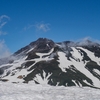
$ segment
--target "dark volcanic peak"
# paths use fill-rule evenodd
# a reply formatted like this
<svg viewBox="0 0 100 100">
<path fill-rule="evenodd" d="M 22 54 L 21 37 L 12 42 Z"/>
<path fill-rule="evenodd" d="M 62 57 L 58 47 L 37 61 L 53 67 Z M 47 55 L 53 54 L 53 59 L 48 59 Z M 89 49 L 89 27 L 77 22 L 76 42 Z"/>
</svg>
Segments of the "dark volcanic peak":
<svg viewBox="0 0 100 100">
<path fill-rule="evenodd" d="M 37 52 L 41 52 L 41 53 L 45 52 L 45 53 L 50 51 L 55 45 L 55 44 L 52 40 L 45 38 L 40 38 L 34 42 L 30 43 L 29 46 L 29 47 L 34 48 L 34 51 Z"/>
<path fill-rule="evenodd" d="M 52 42 L 55 43 L 51 40 L 46 38 L 40 38 L 35 41 L 30 43 L 29 45 L 31 46 L 38 45 L 43 43 L 47 44 Z"/>
<path fill-rule="evenodd" d="M 35 46 L 35 48 L 37 51 L 38 52 L 42 52 L 43 50 L 47 50 L 47 52 L 49 48 L 49 50 L 54 47 L 55 43 L 51 40 L 46 38 L 40 38 L 34 42 L 30 43 L 30 46 Z"/>
<path fill-rule="evenodd" d="M 13 54 L 15 55 L 22 54 L 20 55 L 25 55 L 27 51 L 33 48 L 34 48 L 34 52 L 37 52 L 35 51 L 40 52 L 47 52 L 52 48 L 56 45 L 55 44 L 52 40 L 45 38 L 41 38 L 37 39 L 37 40 L 32 42 L 28 45 L 22 48 Z"/>
</svg>

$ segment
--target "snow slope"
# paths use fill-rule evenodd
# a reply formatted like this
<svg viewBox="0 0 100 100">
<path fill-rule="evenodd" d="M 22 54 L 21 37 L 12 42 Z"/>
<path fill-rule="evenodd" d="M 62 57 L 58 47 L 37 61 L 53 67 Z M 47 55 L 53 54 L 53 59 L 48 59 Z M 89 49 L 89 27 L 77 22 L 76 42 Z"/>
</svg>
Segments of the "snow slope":
<svg viewBox="0 0 100 100">
<path fill-rule="evenodd" d="M 18 84 L 14 84 L 7 82 L 9 83 L 4 83 L 0 82 L 0 100 L 100 100 L 100 91 L 99 89 L 95 89 L 87 87 L 82 88 L 76 87 L 62 87 L 64 86 L 60 87 L 56 86 L 56 87 L 45 85 L 37 85 L 31 82 L 28 84 L 24 84 L 22 83 Z"/>
</svg>

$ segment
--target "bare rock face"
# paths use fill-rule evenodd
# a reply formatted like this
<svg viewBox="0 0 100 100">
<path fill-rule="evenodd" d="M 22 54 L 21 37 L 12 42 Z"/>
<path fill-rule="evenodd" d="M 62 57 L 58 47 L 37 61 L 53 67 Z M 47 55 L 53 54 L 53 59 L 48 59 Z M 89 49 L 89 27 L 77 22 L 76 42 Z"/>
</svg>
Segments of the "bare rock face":
<svg viewBox="0 0 100 100">
<path fill-rule="evenodd" d="M 30 44 L 26 46 L 17 51 L 17 52 L 14 53 L 14 56 L 17 56 L 17 55 L 24 55 L 28 53 L 31 53 L 31 54 L 35 52 L 41 52 L 41 53 L 44 52 L 45 53 L 48 52 L 52 48 L 55 46 L 55 43 L 53 41 L 45 38 L 40 38 L 39 39 L 33 42 L 31 42 Z M 30 52 L 26 52 L 30 50 Z M 32 49 L 31 51 L 30 49 Z M 32 52 L 32 53 L 31 52 Z"/>
<path fill-rule="evenodd" d="M 35 40 L 35 45 L 33 46 L 35 46 L 35 50 L 38 52 L 45 53 L 51 50 L 55 45 L 55 43 L 51 40 L 44 38 L 39 38 L 36 42 Z M 31 43 L 30 46 L 34 44 L 34 43 Z"/>
</svg>

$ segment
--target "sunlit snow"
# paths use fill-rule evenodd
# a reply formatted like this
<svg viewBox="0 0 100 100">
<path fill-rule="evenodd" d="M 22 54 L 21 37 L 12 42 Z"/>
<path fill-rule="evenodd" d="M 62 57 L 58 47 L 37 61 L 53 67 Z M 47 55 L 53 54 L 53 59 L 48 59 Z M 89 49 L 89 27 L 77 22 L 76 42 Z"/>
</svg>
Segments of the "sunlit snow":
<svg viewBox="0 0 100 100">
<path fill-rule="evenodd" d="M 89 58 L 93 61 L 95 61 L 99 66 L 100 64 L 100 57 L 96 57 L 93 52 L 90 51 L 81 47 L 76 47 L 80 49 L 81 49 L 86 52 Z"/>
<path fill-rule="evenodd" d="M 57 86 L 53 87 L 55 86 L 41 85 L 35 85 L 35 84 L 31 82 L 28 84 L 22 84 L 24 83 L 17 84 L 13 84 L 8 82 L 6 83 L 1 83 L 0 81 L 0 100 L 100 100 L 100 91 L 99 89 L 95 89 L 87 87 L 82 88 L 78 87 L 67 87 L 59 86 L 59 87 Z"/>
<path fill-rule="evenodd" d="M 69 68 L 67 67 L 72 65 L 78 70 L 88 77 L 92 80 L 94 86 L 99 87 L 100 87 L 100 83 L 99 79 L 93 76 L 85 67 L 85 66 L 87 62 L 86 61 L 84 62 L 82 61 L 83 55 L 80 54 L 79 50 L 78 50 L 73 47 L 72 46 L 73 51 L 71 53 L 73 57 L 72 59 L 71 56 L 69 61 L 66 57 L 65 58 L 66 54 L 62 52 L 58 52 L 59 58 L 59 60 L 58 60 L 60 64 L 59 65 L 59 66 L 62 70 L 63 71 L 65 72 L 65 68 Z M 92 51 L 91 53 L 88 51 L 90 54 L 90 56 L 93 56 L 94 59 L 95 58 L 96 58 L 95 61 L 97 58 L 94 56 L 92 55 Z M 75 60 L 75 59 L 79 59 L 80 61 Z M 86 81 L 84 81 L 84 82 L 90 84 Z M 81 48 L 79 48 L 83 50 L 85 49 Z M 91 59 L 93 57 L 90 57 Z M 86 49 L 85 51 L 87 52 Z"/>
</svg>

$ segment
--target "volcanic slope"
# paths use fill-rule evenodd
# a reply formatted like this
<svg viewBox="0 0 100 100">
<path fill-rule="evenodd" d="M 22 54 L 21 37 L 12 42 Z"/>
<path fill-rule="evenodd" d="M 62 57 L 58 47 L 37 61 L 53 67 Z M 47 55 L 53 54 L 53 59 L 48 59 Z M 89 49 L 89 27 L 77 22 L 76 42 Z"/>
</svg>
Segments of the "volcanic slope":
<svg viewBox="0 0 100 100">
<path fill-rule="evenodd" d="M 47 84 L 55 86 L 80 86 L 78 87 L 86 86 L 100 88 L 100 44 L 96 43 L 93 42 L 88 40 L 83 43 L 78 42 L 76 43 L 69 41 L 67 41 L 56 43 L 51 40 L 44 38 L 39 38 L 39 39 L 33 42 L 26 46 L 27 47 L 22 48 L 9 57 L 8 58 L 2 59 L 0 61 L 2 61 L 4 62 L 0 64 L 0 81 L 6 82 L 19 83 L 19 82 L 28 83 L 29 81 L 33 81 L 37 84 Z"/>
</svg>

